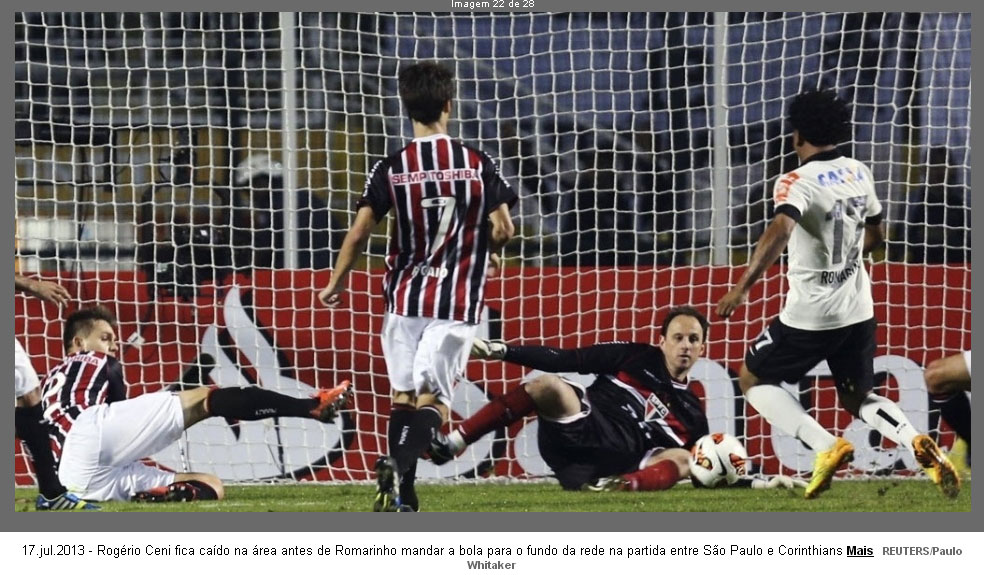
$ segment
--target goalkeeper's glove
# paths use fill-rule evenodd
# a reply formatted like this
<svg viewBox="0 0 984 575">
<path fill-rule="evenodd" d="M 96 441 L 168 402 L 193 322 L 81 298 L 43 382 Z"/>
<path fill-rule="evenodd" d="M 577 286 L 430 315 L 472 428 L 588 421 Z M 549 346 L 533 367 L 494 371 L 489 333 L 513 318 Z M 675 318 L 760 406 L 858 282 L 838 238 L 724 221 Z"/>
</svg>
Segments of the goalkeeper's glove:
<svg viewBox="0 0 984 575">
<path fill-rule="evenodd" d="M 735 483 L 729 486 L 732 487 L 759 489 L 783 489 L 804 488 L 808 485 L 806 481 L 783 475 L 768 476 L 764 475 L 757 475 L 753 476 L 744 476 L 739 478 Z"/>
<path fill-rule="evenodd" d="M 489 340 L 478 338 L 474 338 L 470 356 L 476 359 L 493 359 L 500 360 L 504 358 L 508 350 L 507 345 L 501 340 Z"/>
</svg>

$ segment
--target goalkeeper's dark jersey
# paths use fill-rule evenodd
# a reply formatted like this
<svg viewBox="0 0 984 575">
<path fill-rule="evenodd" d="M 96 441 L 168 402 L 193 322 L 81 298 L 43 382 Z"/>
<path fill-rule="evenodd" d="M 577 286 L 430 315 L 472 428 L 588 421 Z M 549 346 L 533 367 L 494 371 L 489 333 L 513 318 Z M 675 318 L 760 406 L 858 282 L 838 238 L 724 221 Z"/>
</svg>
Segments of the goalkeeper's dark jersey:
<svg viewBox="0 0 984 575">
<path fill-rule="evenodd" d="M 85 409 L 99 404 L 110 403 L 126 399 L 126 385 L 121 364 L 116 358 L 99 352 L 91 351 L 75 353 L 67 357 L 47 374 L 42 383 L 42 403 L 45 421 L 49 424 L 49 431 L 54 444 L 55 458 L 59 457 L 66 436 L 79 416 Z"/>
<path fill-rule="evenodd" d="M 510 346 L 504 360 L 549 372 L 573 372 L 598 375 L 587 391 L 587 398 L 593 410 L 600 411 L 613 425 L 626 449 L 630 451 L 642 451 L 657 447 L 673 447 L 666 444 L 668 440 L 687 448 L 708 432 L 707 421 L 699 399 L 687 389 L 687 383 L 673 380 L 667 369 L 663 352 L 660 348 L 647 344 L 614 342 L 567 350 L 547 347 L 527 346 Z"/>
</svg>

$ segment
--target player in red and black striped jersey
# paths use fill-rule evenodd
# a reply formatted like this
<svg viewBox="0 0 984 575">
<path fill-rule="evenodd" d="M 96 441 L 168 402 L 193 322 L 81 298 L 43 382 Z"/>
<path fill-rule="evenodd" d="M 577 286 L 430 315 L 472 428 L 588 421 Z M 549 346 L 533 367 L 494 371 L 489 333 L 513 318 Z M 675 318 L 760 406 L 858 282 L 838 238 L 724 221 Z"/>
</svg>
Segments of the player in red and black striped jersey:
<svg viewBox="0 0 984 575">
<path fill-rule="evenodd" d="M 383 288 L 387 308 L 381 338 L 394 402 L 388 432 L 390 455 L 377 461 L 378 488 L 375 510 L 418 510 L 413 483 L 417 457 L 425 451 L 433 432 L 447 420 L 454 382 L 461 373 L 483 308 L 487 268 L 515 231 L 508 211 L 518 198 L 510 186 L 503 180 L 495 163 L 484 153 L 447 136 L 455 86 L 452 71 L 434 62 L 422 62 L 402 69 L 399 76 L 399 94 L 413 125 L 414 140 L 402 150 L 378 162 L 372 169 L 353 224 L 344 241 L 328 286 L 318 294 L 320 301 L 331 308 L 340 305 L 348 274 L 365 247 L 373 228 L 391 211 L 394 215 Z"/>
<path fill-rule="evenodd" d="M 699 399 L 688 389 L 687 375 L 704 350 L 708 324 L 706 318 L 691 306 L 672 309 L 663 322 L 659 345 L 615 342 L 574 349 L 511 345 L 477 339 L 471 356 L 484 359 L 499 359 L 548 372 L 576 372 L 598 376 L 586 390 L 557 375 L 543 375 L 495 399 L 457 427 L 449 436 L 436 435 L 430 450 L 432 461 L 442 464 L 482 436 L 536 412 L 539 418 L 538 441 L 540 453 L 565 489 L 574 490 L 594 486 L 598 480 L 609 479 L 605 487 L 632 490 L 667 489 L 689 474 L 688 448 L 709 430 Z"/>
<path fill-rule="evenodd" d="M 55 453 L 59 461 L 58 476 L 68 490 L 90 500 L 180 501 L 222 498 L 222 484 L 217 476 L 201 473 L 176 473 L 143 464 L 141 460 L 158 452 L 177 440 L 185 429 L 209 417 L 217 416 L 240 420 L 254 420 L 278 417 L 305 417 L 329 423 L 349 397 L 352 387 L 347 381 L 329 390 L 323 390 L 310 399 L 295 398 L 259 388 L 228 388 L 200 387 L 173 393 L 166 391 L 144 394 L 129 400 L 122 367 L 115 356 L 118 349 L 113 315 L 102 307 L 79 310 L 68 317 L 63 332 L 66 358 L 48 373 L 42 384 L 42 402 Z"/>
</svg>

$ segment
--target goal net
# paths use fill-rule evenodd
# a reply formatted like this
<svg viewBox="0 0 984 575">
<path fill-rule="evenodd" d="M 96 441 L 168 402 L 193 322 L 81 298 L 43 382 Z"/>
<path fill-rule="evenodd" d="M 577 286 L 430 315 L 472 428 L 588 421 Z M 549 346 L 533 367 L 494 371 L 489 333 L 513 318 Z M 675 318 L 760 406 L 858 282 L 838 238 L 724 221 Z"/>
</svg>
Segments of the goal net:
<svg viewBox="0 0 984 575">
<path fill-rule="evenodd" d="M 168 468 L 216 473 L 226 480 L 363 481 L 386 446 L 389 388 L 378 336 L 382 319 L 381 280 L 388 224 L 380 224 L 352 280 L 344 309 L 330 311 L 316 305 L 373 161 L 400 148 L 412 134 L 397 97 L 397 72 L 406 62 L 435 58 L 453 66 L 458 84 L 451 133 L 494 156 L 522 199 L 513 211 L 519 236 L 506 247 L 506 271 L 490 283 L 482 333 L 512 341 L 570 347 L 614 340 L 658 341 L 661 320 L 672 305 L 692 304 L 712 319 L 706 353 L 691 374 L 714 430 L 734 433 L 748 446 L 753 470 L 809 473 L 813 456 L 801 443 L 771 428 L 742 400 L 735 379 L 747 346 L 780 310 L 786 288 L 779 265 L 752 292 L 749 303 L 727 322 L 713 316 L 714 305 L 741 272 L 773 211 L 770 194 L 775 179 L 798 164 L 783 124 L 786 102 L 805 88 L 831 87 L 853 104 L 854 139 L 843 149 L 871 166 L 886 216 L 889 241 L 870 259 L 878 322 L 877 391 L 897 400 L 914 424 L 950 444 L 953 436 L 929 403 L 921 373 L 929 361 L 970 347 L 970 15 L 954 13 L 591 13 L 538 14 L 86 13 L 17 13 L 15 26 L 16 262 L 19 272 L 56 279 L 73 294 L 71 309 L 100 302 L 116 312 L 130 395 L 203 385 L 260 386 L 301 397 L 349 378 L 357 389 L 354 404 L 332 425 L 285 419 L 256 422 L 209 419 L 154 459 Z M 783 384 L 827 427 L 852 440 L 858 452 L 851 473 L 905 475 L 918 468 L 909 455 L 839 409 L 827 366 L 821 363 L 802 381 Z M 440 467 L 421 461 L 419 477 L 537 477 L 550 473 L 537 452 L 535 417 L 479 440 L 456 462 Z M 59 321 L 67 313 L 18 295 L 15 332 L 42 374 L 61 357 Z M 514 366 L 472 360 L 453 400 L 455 423 L 530 375 Z M 15 482 L 30 485 L 33 475 L 18 446 Z"/>
</svg>

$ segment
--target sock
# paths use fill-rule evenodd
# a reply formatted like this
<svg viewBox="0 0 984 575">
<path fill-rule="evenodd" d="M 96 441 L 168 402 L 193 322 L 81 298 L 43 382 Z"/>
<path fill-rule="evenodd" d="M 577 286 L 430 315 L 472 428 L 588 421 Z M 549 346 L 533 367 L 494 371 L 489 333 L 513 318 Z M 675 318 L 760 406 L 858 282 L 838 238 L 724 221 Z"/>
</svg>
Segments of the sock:
<svg viewBox="0 0 984 575">
<path fill-rule="evenodd" d="M 931 396 L 931 406 L 939 409 L 942 417 L 958 436 L 966 441 L 970 446 L 971 440 L 971 406 L 967 395 L 963 390 L 949 395 Z"/>
<path fill-rule="evenodd" d="M 456 430 L 464 441 L 464 445 L 470 445 L 486 434 L 490 432 L 508 425 L 535 411 L 535 404 L 523 385 L 497 397 L 459 425 Z"/>
<path fill-rule="evenodd" d="M 442 425 L 443 419 L 437 407 L 426 406 L 414 411 L 406 433 L 401 433 L 399 440 L 399 453 L 391 453 L 396 460 L 401 477 L 407 476 L 412 464 L 415 468 L 416 459 L 423 455 L 435 433 Z"/>
<path fill-rule="evenodd" d="M 41 404 L 28 407 L 15 407 L 15 433 L 23 442 L 32 459 L 40 493 L 47 499 L 54 499 L 66 492 L 58 478 L 54 458 L 51 452 L 50 440 L 46 426 L 43 422 L 43 414 Z"/>
<path fill-rule="evenodd" d="M 897 444 L 906 448 L 913 452 L 912 440 L 919 434 L 899 407 L 892 401 L 884 397 L 871 393 L 864 400 L 859 409 L 859 417 L 866 423 L 878 431 L 884 436 Z"/>
<path fill-rule="evenodd" d="M 754 386 L 745 393 L 746 400 L 772 425 L 807 444 L 813 451 L 824 451 L 833 447 L 836 442 L 836 437 L 823 428 L 820 424 L 807 413 L 799 402 L 790 394 L 783 389 L 774 385 L 763 384 Z"/>
<path fill-rule="evenodd" d="M 680 473 L 677 464 L 673 461 L 666 460 L 645 468 L 641 470 L 623 475 L 622 477 L 628 481 L 630 491 L 652 491 L 669 489 L 675 485 L 680 479 Z"/>
<path fill-rule="evenodd" d="M 412 461 L 413 457 L 408 457 L 405 453 L 407 450 L 406 445 L 410 432 L 416 409 L 410 406 L 398 405 L 394 405 L 390 414 L 388 430 L 388 435 L 389 455 L 396 459 L 398 471 L 402 471 L 404 467 L 402 461 Z"/>
<path fill-rule="evenodd" d="M 414 459 L 407 472 L 400 476 L 400 497 L 401 505 L 408 505 L 415 511 L 419 511 L 419 501 L 415 489 L 415 476 L 418 460 Z"/>
<path fill-rule="evenodd" d="M 206 411 L 211 415 L 246 421 L 250 421 L 278 417 L 301 417 L 312 418 L 311 411 L 319 405 L 319 400 L 310 398 L 300 399 L 256 387 L 220 387 L 212 389 L 206 400 Z"/>
</svg>

